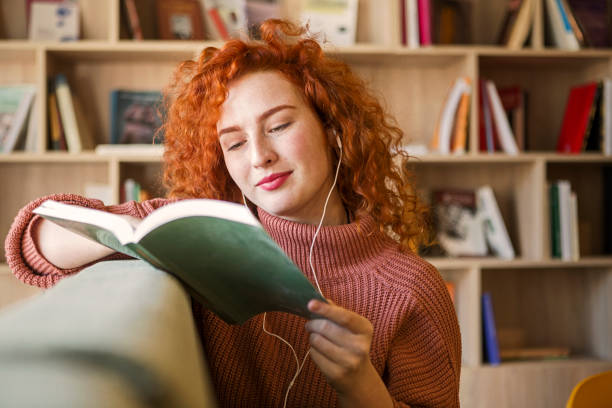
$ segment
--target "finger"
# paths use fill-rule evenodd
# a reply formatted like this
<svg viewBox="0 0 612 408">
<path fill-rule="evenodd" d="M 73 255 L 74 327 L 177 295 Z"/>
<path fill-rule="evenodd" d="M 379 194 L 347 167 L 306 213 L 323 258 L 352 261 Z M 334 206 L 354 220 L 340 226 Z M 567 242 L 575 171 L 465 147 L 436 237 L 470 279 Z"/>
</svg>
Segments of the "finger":
<svg viewBox="0 0 612 408">
<path fill-rule="evenodd" d="M 351 360 L 351 353 L 347 350 L 335 344 L 324 336 L 318 333 L 310 333 L 309 338 L 311 349 L 316 351 L 331 362 L 344 366 L 346 362 Z"/>
<path fill-rule="evenodd" d="M 307 304 L 310 311 L 328 319 L 341 326 L 346 328 L 354 333 L 367 333 L 373 331 L 370 322 L 366 319 L 358 314 L 338 306 L 326 303 L 316 300 L 312 300 Z"/>
<path fill-rule="evenodd" d="M 318 334 L 324 337 L 334 344 L 344 349 L 348 349 L 354 352 L 360 352 L 363 341 L 366 341 L 366 337 L 361 334 L 356 334 L 345 328 L 327 319 L 315 319 L 307 322 L 305 327 L 308 332 Z"/>
<path fill-rule="evenodd" d="M 312 347 L 310 351 L 310 356 L 312 360 L 328 380 L 334 380 L 341 377 L 342 370 L 340 366 L 336 363 L 331 360 L 326 356 L 317 350 Z"/>
</svg>

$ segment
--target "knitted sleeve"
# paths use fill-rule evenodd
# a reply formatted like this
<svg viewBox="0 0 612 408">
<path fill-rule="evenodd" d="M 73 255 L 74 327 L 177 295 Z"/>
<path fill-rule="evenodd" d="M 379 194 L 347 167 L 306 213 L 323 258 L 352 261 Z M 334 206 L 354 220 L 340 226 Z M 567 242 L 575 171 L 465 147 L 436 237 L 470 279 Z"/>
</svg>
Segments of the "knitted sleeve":
<svg viewBox="0 0 612 408">
<path fill-rule="evenodd" d="M 417 406 L 422 407 L 459 407 L 459 382 L 461 359 L 461 346 L 459 329 L 454 307 L 441 278 L 428 280 L 426 287 L 412 293 L 410 311 L 392 342 L 389 352 L 386 372 L 387 386 L 390 393 L 395 399 L 395 407 Z M 437 270 L 431 265 L 434 274 L 439 276 Z"/>
<path fill-rule="evenodd" d="M 31 212 L 44 201 L 50 199 L 76 205 L 108 211 L 117 214 L 125 214 L 140 218 L 144 217 L 154 210 L 170 202 L 169 200 L 158 198 L 139 203 L 133 201 L 117 205 L 105 206 L 101 200 L 90 199 L 74 194 L 55 194 L 39 198 L 29 203 L 19 211 L 12 224 L 5 242 L 5 248 L 6 260 L 10 269 L 18 279 L 27 284 L 44 288 L 48 288 L 56 284 L 60 279 L 73 274 L 92 264 L 103 260 L 120 259 L 128 259 L 126 255 L 116 253 L 77 268 L 61 269 L 52 264 L 43 257 L 36 245 L 37 227 L 42 218 Z"/>
</svg>

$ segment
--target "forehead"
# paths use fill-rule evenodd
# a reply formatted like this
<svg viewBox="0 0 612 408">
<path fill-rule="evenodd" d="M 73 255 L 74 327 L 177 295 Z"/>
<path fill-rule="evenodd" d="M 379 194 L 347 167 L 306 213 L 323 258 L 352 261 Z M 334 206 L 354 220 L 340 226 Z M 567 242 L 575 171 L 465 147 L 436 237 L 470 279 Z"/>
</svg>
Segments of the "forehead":
<svg viewBox="0 0 612 408">
<path fill-rule="evenodd" d="M 272 107 L 283 104 L 290 104 L 297 107 L 306 104 L 298 88 L 279 72 L 271 71 L 250 73 L 231 83 L 228 88 L 228 95 L 221 107 L 221 114 L 219 122 L 225 122 L 235 117 L 241 117 L 247 115 L 257 115 Z"/>
</svg>

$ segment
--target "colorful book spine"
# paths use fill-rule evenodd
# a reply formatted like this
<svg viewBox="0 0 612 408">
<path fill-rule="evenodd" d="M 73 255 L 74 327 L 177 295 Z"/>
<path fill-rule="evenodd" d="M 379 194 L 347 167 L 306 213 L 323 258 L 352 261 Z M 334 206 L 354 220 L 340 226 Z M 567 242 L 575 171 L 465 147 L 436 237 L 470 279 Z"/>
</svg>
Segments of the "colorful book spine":
<svg viewBox="0 0 612 408">
<path fill-rule="evenodd" d="M 470 92 L 468 91 L 463 93 L 457 112 L 455 120 L 455 126 L 452 139 L 452 153 L 458 155 L 465 154 L 467 147 L 467 140 L 468 120 L 470 101 Z"/>
<path fill-rule="evenodd" d="M 418 0 L 418 4 L 420 44 L 423 46 L 432 45 L 431 14 L 431 9 L 430 0 Z"/>
<path fill-rule="evenodd" d="M 71 91 L 66 78 L 63 74 L 58 74 L 55 78 L 55 91 L 62 125 L 64 129 L 64 133 L 67 143 L 68 151 L 71 153 L 79 153 L 83 150 L 81 142 L 80 134 L 77 123 Z"/>
<path fill-rule="evenodd" d="M 485 356 L 486 360 L 489 364 L 496 365 L 500 364 L 501 362 L 494 315 L 491 297 L 490 293 L 486 292 L 482 294 L 482 305 L 483 327 Z"/>
<path fill-rule="evenodd" d="M 502 104 L 495 84 L 489 80 L 486 84 L 492 114 L 494 117 L 494 121 L 500 143 L 504 152 L 510 154 L 515 155 L 520 152 L 516 143 L 515 138 Z"/>
<path fill-rule="evenodd" d="M 404 0 L 407 2 L 406 9 L 407 36 L 408 48 L 417 48 L 420 46 L 419 23 L 419 16 L 418 11 L 417 0 Z"/>
<path fill-rule="evenodd" d="M 598 86 L 598 82 L 593 82 L 571 88 L 567 102 L 557 145 L 557 151 L 563 153 L 579 153 L 583 146 L 585 136 L 590 122 L 594 114 L 593 108 Z"/>
</svg>

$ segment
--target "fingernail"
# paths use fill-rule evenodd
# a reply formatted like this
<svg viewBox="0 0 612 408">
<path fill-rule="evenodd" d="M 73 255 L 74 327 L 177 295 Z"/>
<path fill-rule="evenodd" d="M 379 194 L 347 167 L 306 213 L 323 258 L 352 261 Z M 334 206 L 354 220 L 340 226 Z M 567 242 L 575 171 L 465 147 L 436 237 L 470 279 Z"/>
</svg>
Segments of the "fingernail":
<svg viewBox="0 0 612 408">
<path fill-rule="evenodd" d="M 321 304 L 319 301 L 315 300 L 311 300 L 308 304 L 308 309 L 311 311 L 317 311 L 321 308 Z"/>
</svg>

